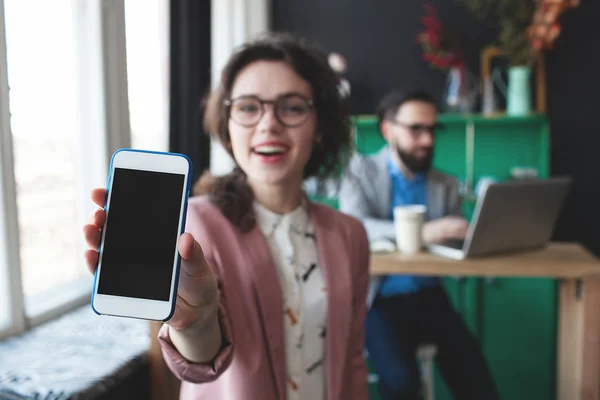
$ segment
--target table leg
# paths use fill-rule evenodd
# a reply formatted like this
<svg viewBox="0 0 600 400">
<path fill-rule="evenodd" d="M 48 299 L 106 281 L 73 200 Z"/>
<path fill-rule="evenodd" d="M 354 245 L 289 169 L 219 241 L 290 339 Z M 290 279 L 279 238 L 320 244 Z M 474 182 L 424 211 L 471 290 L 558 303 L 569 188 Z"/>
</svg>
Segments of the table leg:
<svg viewBox="0 0 600 400">
<path fill-rule="evenodd" d="M 561 281 L 560 288 L 559 324 L 558 331 L 557 398 L 561 400 L 600 400 L 600 279 L 588 277 L 581 279 L 572 279 Z"/>
</svg>

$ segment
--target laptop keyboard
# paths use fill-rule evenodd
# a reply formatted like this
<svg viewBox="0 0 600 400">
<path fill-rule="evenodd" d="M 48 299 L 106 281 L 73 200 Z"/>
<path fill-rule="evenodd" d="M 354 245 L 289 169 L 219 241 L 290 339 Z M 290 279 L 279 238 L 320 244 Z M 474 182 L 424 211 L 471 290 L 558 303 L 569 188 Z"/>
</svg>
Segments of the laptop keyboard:
<svg viewBox="0 0 600 400">
<path fill-rule="evenodd" d="M 456 249 L 463 249 L 464 244 L 464 240 L 462 239 L 450 239 L 440 243 L 444 246 Z"/>
</svg>

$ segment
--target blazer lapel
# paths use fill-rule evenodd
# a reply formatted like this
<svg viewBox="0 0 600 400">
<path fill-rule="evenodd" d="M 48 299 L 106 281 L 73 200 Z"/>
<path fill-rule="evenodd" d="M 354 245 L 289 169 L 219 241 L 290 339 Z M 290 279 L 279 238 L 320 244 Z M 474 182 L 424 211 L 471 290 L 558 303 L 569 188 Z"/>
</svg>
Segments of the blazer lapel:
<svg viewBox="0 0 600 400">
<path fill-rule="evenodd" d="M 285 385 L 286 369 L 283 324 L 282 312 L 283 308 L 282 294 L 277 272 L 265 238 L 257 224 L 253 230 L 242 236 L 242 240 L 248 257 L 247 263 L 253 275 L 255 294 L 259 311 L 262 317 L 265 342 L 270 356 L 272 372 L 276 385 L 279 399 L 285 399 L 286 395 Z"/>
<path fill-rule="evenodd" d="M 373 170 L 369 172 L 368 180 L 372 187 L 369 194 L 372 198 L 373 202 L 376 206 L 376 210 L 379 218 L 387 219 L 389 215 L 391 199 L 390 174 L 388 165 L 389 149 L 386 145 L 373 159 L 374 163 L 372 165 L 374 166 Z"/>
<path fill-rule="evenodd" d="M 445 207 L 447 194 L 445 185 L 441 182 L 436 179 L 433 173 L 428 182 L 427 186 L 428 198 L 428 209 L 427 213 L 429 219 L 437 219 L 442 217 L 445 213 Z"/>
<path fill-rule="evenodd" d="M 351 322 L 352 302 L 352 287 L 349 266 L 351 262 L 348 254 L 343 250 L 347 248 L 339 232 L 334 232 L 326 215 L 316 205 L 311 205 L 311 216 L 314 228 L 319 257 L 324 270 L 327 288 L 328 309 L 327 316 L 326 365 L 328 400 L 341 399 L 343 374 L 345 369 L 348 342 Z"/>
</svg>

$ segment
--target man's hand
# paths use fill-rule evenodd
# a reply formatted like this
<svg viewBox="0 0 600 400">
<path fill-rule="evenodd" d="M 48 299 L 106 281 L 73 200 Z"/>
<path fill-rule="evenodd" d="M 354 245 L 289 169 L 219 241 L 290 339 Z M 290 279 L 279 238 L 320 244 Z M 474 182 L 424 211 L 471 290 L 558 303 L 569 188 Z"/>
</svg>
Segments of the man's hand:
<svg viewBox="0 0 600 400">
<path fill-rule="evenodd" d="M 423 241 L 427 244 L 437 243 L 452 239 L 464 239 L 468 228 L 468 223 L 465 218 L 456 216 L 449 216 L 427 222 L 423 225 Z"/>
</svg>

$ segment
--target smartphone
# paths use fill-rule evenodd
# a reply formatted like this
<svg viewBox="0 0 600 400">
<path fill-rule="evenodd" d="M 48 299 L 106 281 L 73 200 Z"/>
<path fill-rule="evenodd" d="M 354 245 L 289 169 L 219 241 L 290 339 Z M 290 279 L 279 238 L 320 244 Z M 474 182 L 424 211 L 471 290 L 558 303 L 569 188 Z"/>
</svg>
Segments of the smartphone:
<svg viewBox="0 0 600 400">
<path fill-rule="evenodd" d="M 166 321 L 172 316 L 175 308 L 180 261 L 180 257 L 177 247 L 178 238 L 183 233 L 191 182 L 192 163 L 188 157 L 181 154 L 122 149 L 114 153 L 111 160 L 105 205 L 106 219 L 101 234 L 101 239 L 98 250 L 99 256 L 95 276 L 91 304 L 92 308 L 97 314 L 153 320 Z"/>
</svg>

